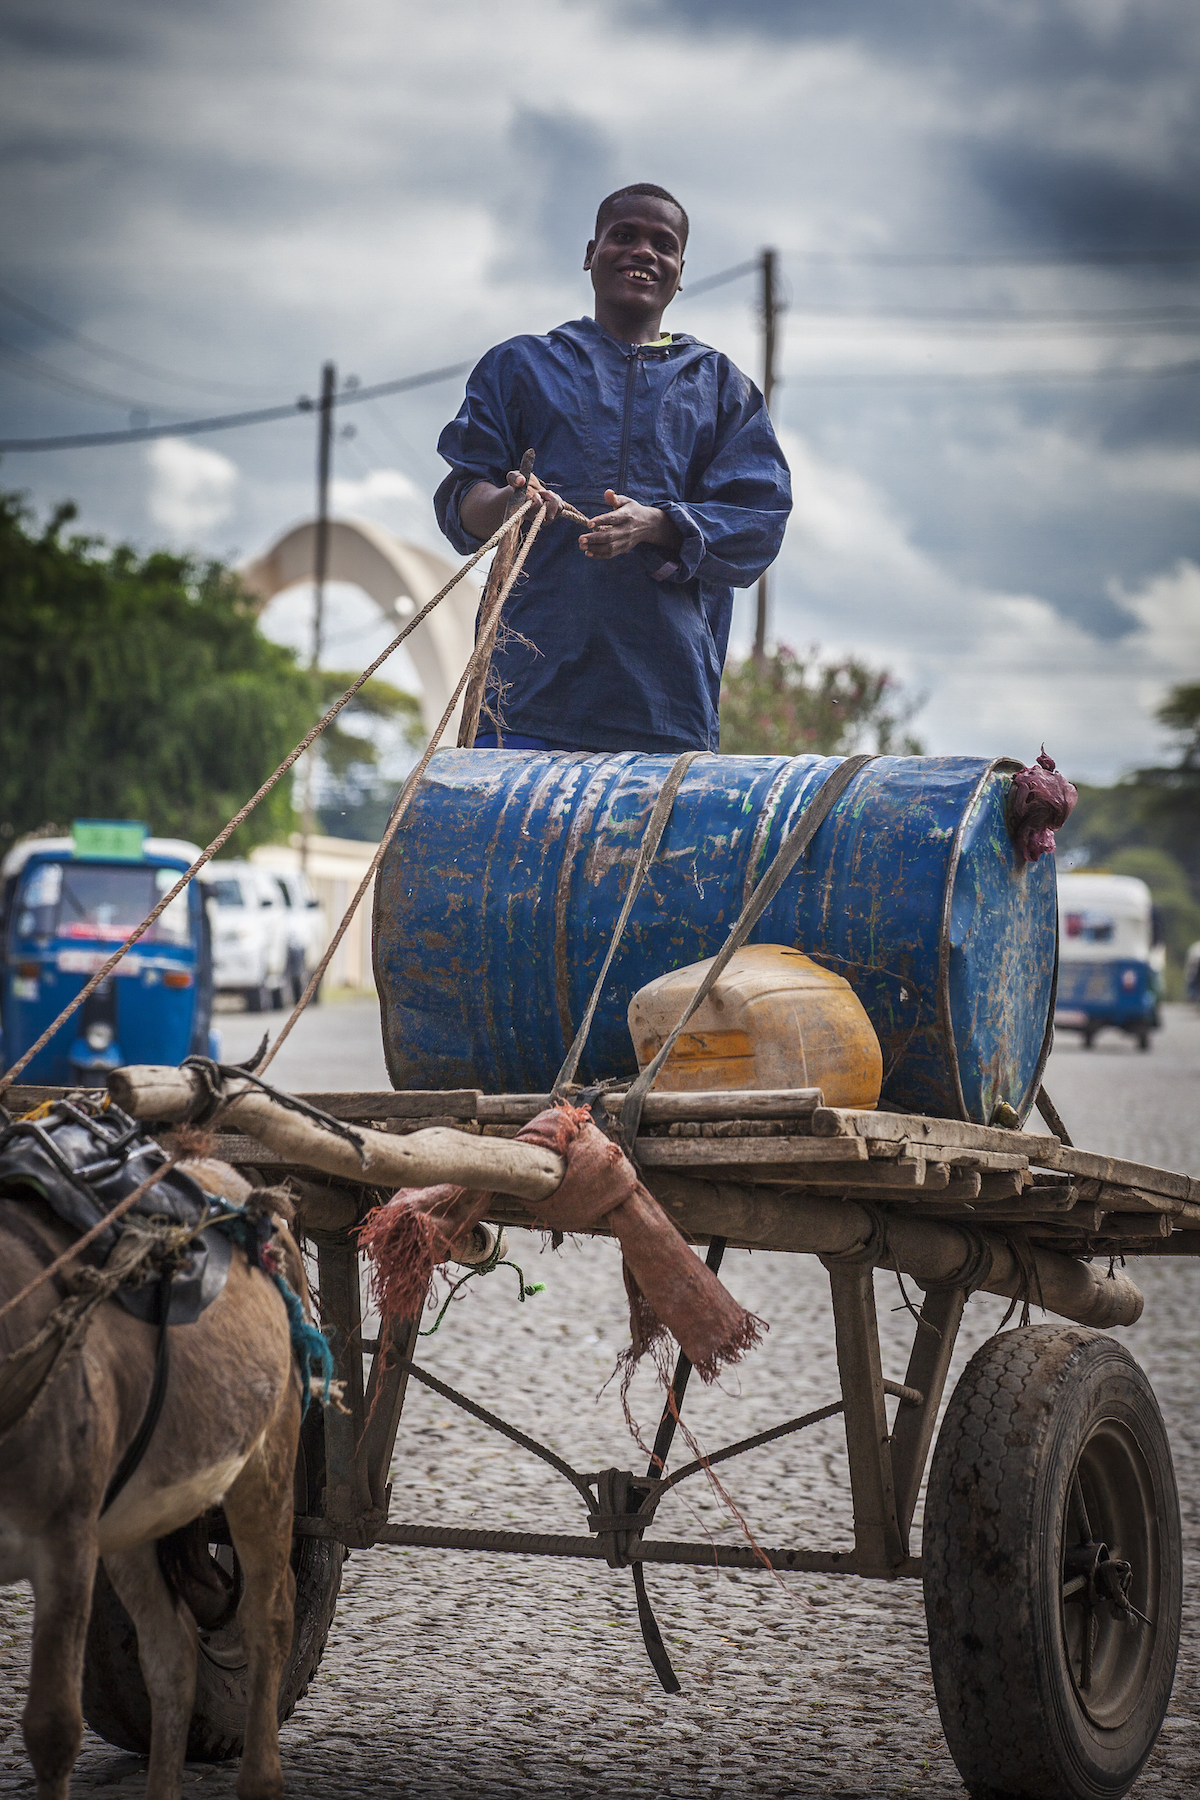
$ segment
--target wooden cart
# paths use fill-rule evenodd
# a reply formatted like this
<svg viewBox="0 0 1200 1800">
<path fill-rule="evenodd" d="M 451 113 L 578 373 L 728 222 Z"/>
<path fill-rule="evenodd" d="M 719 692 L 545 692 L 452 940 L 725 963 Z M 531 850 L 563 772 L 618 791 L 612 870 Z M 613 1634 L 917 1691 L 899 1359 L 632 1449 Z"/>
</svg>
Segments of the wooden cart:
<svg viewBox="0 0 1200 1800">
<path fill-rule="evenodd" d="M 1171 1693 L 1182 1609 L 1179 1505 L 1165 1429 L 1146 1376 L 1107 1328 L 1135 1322 L 1142 1298 L 1119 1264 L 1127 1256 L 1200 1251 L 1200 1181 L 1073 1148 L 1059 1137 L 920 1116 L 831 1110 L 813 1093 L 650 1094 L 635 1151 L 645 1182 L 681 1231 L 717 1268 L 725 1245 L 819 1255 L 830 1276 L 841 1401 L 708 1456 L 708 1466 L 842 1411 L 854 1512 L 854 1550 L 661 1541 L 651 1527 L 665 1489 L 701 1467 L 671 1462 L 671 1445 L 690 1367 L 680 1356 L 649 1470 L 611 1469 L 589 1477 L 414 1363 L 418 1319 L 381 1341 L 364 1336 L 354 1227 L 382 1193 L 377 1169 L 352 1178 L 340 1151 L 298 1157 L 269 1147 L 272 1130 L 220 1136 L 216 1153 L 264 1184 L 289 1179 L 317 1262 L 323 1325 L 336 1347 L 347 1409 L 308 1414 L 296 1482 L 297 1627 L 280 1697 L 288 1715 L 316 1669 L 336 1604 L 343 1550 L 381 1544 L 586 1558 L 633 1570 L 645 1643 L 665 1687 L 677 1686 L 641 1581 L 645 1563 L 923 1580 L 935 1690 L 951 1752 L 971 1794 L 1095 1798 L 1125 1794 L 1152 1749 Z M 415 1378 L 552 1466 L 577 1489 L 587 1514 L 577 1535 L 484 1529 L 389 1517 L 389 1472 L 408 1382 Z M 304 1095 L 330 1116 L 407 1140 L 415 1132 L 459 1133 L 463 1155 L 480 1153 L 472 1139 L 511 1138 L 550 1098 L 465 1091 Z M 84 1711 L 102 1736 L 132 1750 L 147 1747 L 149 1715 L 129 1622 L 101 1579 L 89 1642 Z M 243 1660 L 234 1622 L 203 1636 L 191 1754 L 237 1755 Z M 981 1290 L 1069 1322 L 1016 1325 L 991 1337 L 971 1359 L 950 1402 L 931 1461 L 920 1555 L 909 1538 L 964 1303 Z M 911 1278 L 924 1295 L 902 1381 L 883 1374 L 872 1275 L 882 1265 Z M 533 1226 L 520 1199 L 498 1198 L 489 1216 L 509 1231 Z M 219 1516 L 202 1522 L 206 1542 L 228 1568 L 232 1554 Z M 593 1098 L 597 1118 L 619 1110 L 620 1094 Z M 25 1088 L 13 1100 L 32 1107 L 53 1091 Z"/>
</svg>

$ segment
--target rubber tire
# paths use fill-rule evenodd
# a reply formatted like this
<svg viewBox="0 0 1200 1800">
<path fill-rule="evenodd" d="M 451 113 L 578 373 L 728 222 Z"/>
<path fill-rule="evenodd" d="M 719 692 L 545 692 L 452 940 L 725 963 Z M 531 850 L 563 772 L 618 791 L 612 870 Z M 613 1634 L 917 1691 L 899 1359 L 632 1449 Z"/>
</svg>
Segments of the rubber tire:
<svg viewBox="0 0 1200 1800">
<path fill-rule="evenodd" d="M 100 1565 L 98 1569 L 86 1649 L 82 1697 L 84 1717 L 91 1728 L 107 1742 L 135 1754 L 149 1755 L 152 1711 L 138 1660 L 136 1630 Z M 308 1690 L 323 1654 L 340 1589 L 343 1548 L 324 1539 L 299 1540 L 299 1555 L 293 1557 L 296 1586 L 295 1621 L 292 1648 L 281 1676 L 278 1721 L 283 1725 Z M 218 1762 L 241 1756 L 244 1744 L 247 1666 L 213 1660 L 202 1637 L 198 1654 L 196 1691 L 186 1753 L 189 1761 Z M 235 1624 L 219 1635 L 226 1644 L 237 1635 Z"/>
<path fill-rule="evenodd" d="M 1089 1028 L 1082 1031 L 1082 1047 L 1089 1051 L 1093 1048 L 1096 1034 L 1094 1030 Z"/>
<path fill-rule="evenodd" d="M 1141 1029 L 1137 1035 L 1137 1047 L 1139 1051 L 1146 1052 L 1150 1050 L 1151 1046 L 1151 1037 L 1148 1029 Z"/>
<path fill-rule="evenodd" d="M 152 1711 L 138 1660 L 136 1629 L 113 1589 L 101 1564 L 98 1568 L 85 1654 L 82 1699 L 84 1716 L 89 1726 L 108 1743 L 140 1755 L 149 1755 Z M 281 1726 L 289 1718 L 315 1678 L 331 1627 L 341 1583 L 344 1548 L 329 1539 L 295 1538 L 291 1558 L 295 1586 L 293 1642 L 281 1676 L 278 1715 Z M 244 1746 L 247 1668 L 236 1659 L 240 1643 L 236 1622 L 221 1633 L 200 1640 L 195 1698 L 186 1754 L 189 1761 L 216 1762 L 240 1757 Z M 323 1480 L 323 1430 L 319 1409 L 312 1407 L 304 1423 L 297 1466 L 295 1502 L 298 1510 L 315 1511 Z"/>
<path fill-rule="evenodd" d="M 924 1592 L 934 1684 L 946 1740 L 972 1800 L 1117 1800 L 1127 1792 L 1153 1750 L 1170 1697 L 1179 1642 L 1182 1593 L 1182 1550 L 1178 1496 L 1166 1431 L 1150 1385 L 1134 1359 L 1115 1340 L 1081 1327 L 1051 1325 L 999 1333 L 982 1346 L 963 1373 L 946 1414 L 931 1465 L 923 1535 Z M 1064 1532 L 1073 1475 L 1090 1441 L 1102 1454 L 1106 1430 L 1135 1445 L 1152 1504 L 1139 1510 L 1158 1560 L 1142 1607 L 1157 1627 L 1144 1663 L 1131 1678 L 1127 1712 L 1110 1730 L 1093 1722 L 1081 1703 L 1068 1659 L 1061 1591 Z M 1093 1532 L 1105 1537 L 1104 1519 L 1092 1519 Z"/>
<path fill-rule="evenodd" d="M 272 998 L 270 989 L 265 983 L 244 990 L 247 1013 L 261 1013 L 271 1008 Z"/>
</svg>

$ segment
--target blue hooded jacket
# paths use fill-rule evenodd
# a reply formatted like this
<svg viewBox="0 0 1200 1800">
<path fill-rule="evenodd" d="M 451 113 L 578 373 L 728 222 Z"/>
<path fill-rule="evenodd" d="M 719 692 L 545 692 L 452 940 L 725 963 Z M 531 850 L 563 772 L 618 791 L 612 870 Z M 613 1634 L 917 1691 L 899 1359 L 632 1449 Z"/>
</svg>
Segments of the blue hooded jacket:
<svg viewBox="0 0 1200 1800">
<path fill-rule="evenodd" d="M 590 518 L 606 512 L 605 488 L 666 511 L 684 540 L 674 556 L 648 544 L 611 560 L 586 558 L 577 546 L 582 527 L 565 519 L 543 526 L 507 607 L 489 678 L 488 706 L 499 706 L 504 731 L 582 750 L 661 752 L 717 748 L 719 691 L 731 620 L 733 587 L 752 586 L 778 553 L 792 502 L 788 469 L 759 391 L 724 355 L 684 334 L 664 346 L 628 345 L 585 316 L 539 336 L 519 336 L 492 349 L 471 373 L 461 411 L 442 433 L 437 449 L 452 468 L 434 498 L 439 525 L 459 553 L 471 553 L 481 542 L 463 528 L 459 509 L 463 495 L 480 479 L 501 487 L 528 447 L 536 451 L 535 474 Z"/>
</svg>

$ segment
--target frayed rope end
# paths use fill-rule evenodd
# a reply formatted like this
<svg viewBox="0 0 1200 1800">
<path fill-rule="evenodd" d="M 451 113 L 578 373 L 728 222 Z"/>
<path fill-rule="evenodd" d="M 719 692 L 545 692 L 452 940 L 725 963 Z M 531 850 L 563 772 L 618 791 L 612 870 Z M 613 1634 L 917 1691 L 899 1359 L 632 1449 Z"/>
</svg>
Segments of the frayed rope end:
<svg viewBox="0 0 1200 1800">
<path fill-rule="evenodd" d="M 370 1288 L 384 1321 L 417 1317 L 424 1305 L 435 1267 L 446 1259 L 449 1241 L 435 1216 L 404 1201 L 392 1201 L 370 1212 L 357 1233 L 358 1245 L 371 1262 Z"/>
</svg>

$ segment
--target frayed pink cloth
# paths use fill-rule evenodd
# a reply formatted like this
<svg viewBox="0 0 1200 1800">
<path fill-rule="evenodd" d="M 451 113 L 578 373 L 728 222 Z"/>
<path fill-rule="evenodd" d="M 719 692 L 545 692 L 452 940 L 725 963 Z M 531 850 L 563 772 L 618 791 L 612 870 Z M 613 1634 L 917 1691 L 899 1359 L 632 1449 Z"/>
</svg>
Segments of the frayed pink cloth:
<svg viewBox="0 0 1200 1800">
<path fill-rule="evenodd" d="M 1018 854 L 1025 863 L 1033 862 L 1045 854 L 1054 854 L 1056 847 L 1054 832 L 1066 822 L 1078 799 L 1078 789 L 1057 770 L 1054 759 L 1047 755 L 1043 746 L 1035 764 L 1018 772 L 1013 779 L 1009 804 L 1009 825 Z"/>
<path fill-rule="evenodd" d="M 518 1133 L 517 1140 L 552 1150 L 566 1158 L 566 1171 L 560 1187 L 546 1201 L 525 1202 L 541 1227 L 562 1233 L 585 1231 L 604 1223 L 620 1240 L 630 1309 L 632 1343 L 626 1359 L 635 1361 L 669 1330 L 706 1382 L 757 1344 L 766 1325 L 741 1307 L 689 1247 L 639 1179 L 629 1159 L 597 1127 L 587 1110 L 563 1105 L 542 1112 Z M 372 1262 L 372 1291 L 384 1319 L 414 1317 L 424 1303 L 432 1273 L 458 1239 L 486 1216 L 493 1195 L 445 1185 L 400 1191 L 392 1201 L 369 1214 L 359 1232 L 359 1244 Z"/>
</svg>

